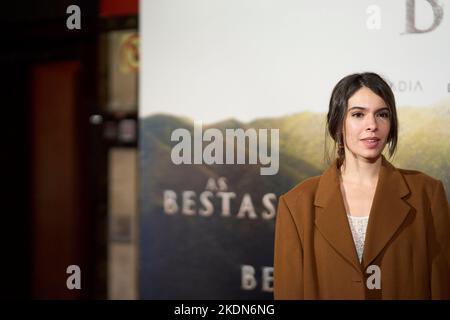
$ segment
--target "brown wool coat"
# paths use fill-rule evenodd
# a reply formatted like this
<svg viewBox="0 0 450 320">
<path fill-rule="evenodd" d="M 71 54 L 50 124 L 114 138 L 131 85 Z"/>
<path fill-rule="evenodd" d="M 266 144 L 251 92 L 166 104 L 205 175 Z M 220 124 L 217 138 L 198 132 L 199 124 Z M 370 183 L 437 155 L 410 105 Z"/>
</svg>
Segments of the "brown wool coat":
<svg viewBox="0 0 450 320">
<path fill-rule="evenodd" d="M 338 169 L 336 161 L 320 176 L 307 179 L 280 197 L 276 221 L 274 267 L 274 299 L 450 299 L 450 213 L 445 191 L 442 182 L 420 172 L 395 168 L 383 155 L 381 168 L 367 227 L 362 263 L 359 262 L 345 210 L 343 199 L 339 185 Z M 369 265 L 377 265 L 380 269 L 381 289 L 369 289 L 366 283 L 372 281 L 371 273 L 366 272 Z"/>
</svg>

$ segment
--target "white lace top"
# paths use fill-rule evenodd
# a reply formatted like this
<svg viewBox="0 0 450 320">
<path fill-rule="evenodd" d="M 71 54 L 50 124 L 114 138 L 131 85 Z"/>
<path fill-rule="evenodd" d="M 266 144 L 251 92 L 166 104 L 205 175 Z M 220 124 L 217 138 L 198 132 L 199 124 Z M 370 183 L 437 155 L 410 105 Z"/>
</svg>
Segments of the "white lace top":
<svg viewBox="0 0 450 320">
<path fill-rule="evenodd" d="M 358 217 L 356 216 L 347 215 L 348 217 L 349 223 L 353 237 L 353 238 L 358 256 L 360 263 L 362 260 L 362 258 L 364 247 L 365 238 L 366 232 L 369 216 Z"/>
</svg>

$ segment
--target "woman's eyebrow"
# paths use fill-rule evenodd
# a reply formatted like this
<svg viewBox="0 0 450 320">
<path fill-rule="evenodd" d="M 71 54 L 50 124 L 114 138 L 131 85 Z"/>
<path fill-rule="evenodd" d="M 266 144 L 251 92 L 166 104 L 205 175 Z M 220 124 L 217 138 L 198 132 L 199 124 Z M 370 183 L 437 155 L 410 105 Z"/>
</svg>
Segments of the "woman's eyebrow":
<svg viewBox="0 0 450 320">
<path fill-rule="evenodd" d="M 354 109 L 366 110 L 369 108 L 366 108 L 358 106 L 354 106 L 352 107 L 347 111 L 350 111 Z M 389 108 L 387 107 L 383 107 L 378 109 L 374 112 L 378 112 L 382 110 L 386 110 L 389 111 Z"/>
</svg>

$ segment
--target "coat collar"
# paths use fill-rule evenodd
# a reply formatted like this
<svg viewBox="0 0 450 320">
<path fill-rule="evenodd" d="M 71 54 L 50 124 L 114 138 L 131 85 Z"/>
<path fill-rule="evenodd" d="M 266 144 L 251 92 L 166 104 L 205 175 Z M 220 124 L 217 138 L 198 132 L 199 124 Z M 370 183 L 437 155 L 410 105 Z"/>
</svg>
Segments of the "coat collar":
<svg viewBox="0 0 450 320">
<path fill-rule="evenodd" d="M 339 182 L 339 172 L 336 159 L 320 178 L 314 202 L 315 207 L 321 207 L 316 212 L 315 223 L 319 231 L 336 250 L 358 270 L 365 270 L 376 258 L 394 235 L 408 215 L 411 207 L 402 198 L 411 193 L 401 173 L 382 155 L 382 161 L 379 176 L 371 209 L 367 228 L 362 263 L 359 263 L 346 212 Z"/>
</svg>

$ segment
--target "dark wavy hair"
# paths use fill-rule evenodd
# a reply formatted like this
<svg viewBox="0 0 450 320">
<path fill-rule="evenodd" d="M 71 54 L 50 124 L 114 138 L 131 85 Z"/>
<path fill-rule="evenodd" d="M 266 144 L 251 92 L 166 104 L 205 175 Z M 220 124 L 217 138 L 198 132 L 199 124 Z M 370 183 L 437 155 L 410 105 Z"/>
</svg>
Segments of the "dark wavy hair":
<svg viewBox="0 0 450 320">
<path fill-rule="evenodd" d="M 390 159 L 394 154 L 397 148 L 398 134 L 398 124 L 395 99 L 394 95 L 389 85 L 382 77 L 375 73 L 370 72 L 352 74 L 345 77 L 340 80 L 333 89 L 329 103 L 329 108 L 327 116 L 326 131 L 334 141 L 333 157 L 335 157 L 337 148 L 337 155 L 338 167 L 342 164 L 345 158 L 345 151 L 343 143 L 343 128 L 348 105 L 348 101 L 351 96 L 362 87 L 367 87 L 384 100 L 389 109 L 390 129 L 387 140 Z M 331 163 L 329 152 L 325 142 L 325 148 L 326 162 Z"/>
</svg>

